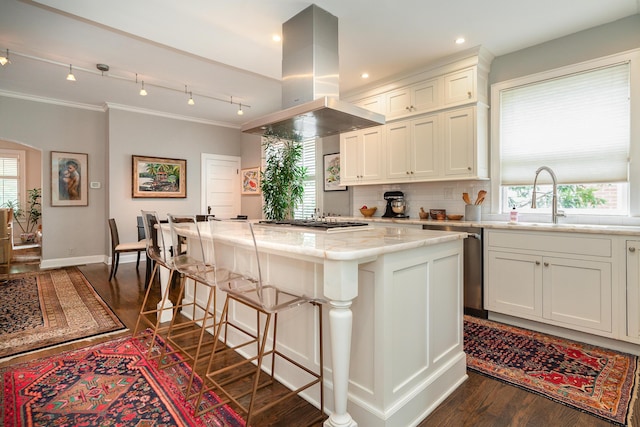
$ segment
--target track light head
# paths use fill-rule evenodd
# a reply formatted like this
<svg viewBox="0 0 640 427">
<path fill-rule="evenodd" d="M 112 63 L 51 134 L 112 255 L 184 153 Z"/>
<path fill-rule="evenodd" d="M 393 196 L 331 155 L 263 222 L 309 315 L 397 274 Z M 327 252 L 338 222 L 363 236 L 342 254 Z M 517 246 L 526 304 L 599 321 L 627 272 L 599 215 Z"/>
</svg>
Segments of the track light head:
<svg viewBox="0 0 640 427">
<path fill-rule="evenodd" d="M 144 84 L 144 80 L 142 80 L 141 83 L 141 89 L 139 93 L 142 96 L 147 96 L 147 91 L 145 89 Z"/>
<path fill-rule="evenodd" d="M 69 69 L 69 73 L 66 78 L 66 80 L 75 82 L 76 80 L 76 79 L 73 73 L 72 69 L 72 65 L 70 63 Z"/>
<path fill-rule="evenodd" d="M 192 92 L 189 92 L 189 96 L 190 96 L 188 101 L 188 105 L 195 105 L 195 101 L 193 99 Z"/>
<path fill-rule="evenodd" d="M 239 104 L 239 108 L 237 112 L 238 115 L 243 115 L 244 113 L 244 111 L 242 109 L 242 104 Z"/>
<path fill-rule="evenodd" d="M 1 66 L 5 66 L 6 64 L 10 64 L 11 62 L 9 59 L 9 49 L 6 49 L 6 54 L 2 56 L 0 56 L 0 64 Z"/>
</svg>

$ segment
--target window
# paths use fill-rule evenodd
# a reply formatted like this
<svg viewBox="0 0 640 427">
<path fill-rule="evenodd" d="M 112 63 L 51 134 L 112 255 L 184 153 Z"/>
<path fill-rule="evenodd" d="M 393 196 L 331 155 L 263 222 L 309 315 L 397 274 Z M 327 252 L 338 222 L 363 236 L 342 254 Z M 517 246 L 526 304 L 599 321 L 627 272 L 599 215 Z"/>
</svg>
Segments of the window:
<svg viewBox="0 0 640 427">
<path fill-rule="evenodd" d="M 24 194 L 23 184 L 20 177 L 24 175 L 24 162 L 23 160 L 25 155 L 24 151 L 14 150 L 0 150 L 0 206 L 6 206 L 7 202 L 13 205 L 21 205 L 21 200 Z"/>
<path fill-rule="evenodd" d="M 297 207 L 294 213 L 294 218 L 299 219 L 311 218 L 314 214 L 317 206 L 316 201 L 316 190 L 317 186 L 316 179 L 316 138 L 311 138 L 303 141 L 303 153 L 301 165 L 307 168 L 307 173 L 304 185 L 304 195 L 302 203 Z"/>
<path fill-rule="evenodd" d="M 629 214 L 628 192 L 631 109 L 630 104 L 630 60 L 617 57 L 496 84 L 492 88 L 492 104 L 497 105 L 492 124 L 494 132 L 492 149 L 499 154 L 491 160 L 501 167 L 492 177 L 495 192 L 501 195 L 499 205 L 494 204 L 494 210 L 505 212 L 514 206 L 525 212 L 531 204 L 532 186 L 536 170 L 544 165 L 553 169 L 558 179 L 559 207 L 571 213 L 610 214 Z M 549 174 L 542 172 L 538 179 L 538 207 L 549 207 L 551 198 L 551 182 Z"/>
</svg>

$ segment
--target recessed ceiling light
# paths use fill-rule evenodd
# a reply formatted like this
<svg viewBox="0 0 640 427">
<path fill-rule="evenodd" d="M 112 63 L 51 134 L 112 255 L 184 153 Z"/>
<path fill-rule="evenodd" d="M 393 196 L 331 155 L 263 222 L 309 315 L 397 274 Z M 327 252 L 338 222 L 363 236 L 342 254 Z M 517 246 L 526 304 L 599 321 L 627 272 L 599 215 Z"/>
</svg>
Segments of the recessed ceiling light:
<svg viewBox="0 0 640 427">
<path fill-rule="evenodd" d="M 275 42 L 280 42 L 281 40 L 281 36 L 279 34 L 275 34 L 272 36 L 272 40 Z"/>
<path fill-rule="evenodd" d="M 361 74 L 361 76 L 364 80 L 365 79 L 369 78 L 369 74 L 365 72 Z"/>
<path fill-rule="evenodd" d="M 464 44 L 466 40 L 465 39 L 464 37 L 458 37 L 455 41 L 456 44 Z"/>
</svg>

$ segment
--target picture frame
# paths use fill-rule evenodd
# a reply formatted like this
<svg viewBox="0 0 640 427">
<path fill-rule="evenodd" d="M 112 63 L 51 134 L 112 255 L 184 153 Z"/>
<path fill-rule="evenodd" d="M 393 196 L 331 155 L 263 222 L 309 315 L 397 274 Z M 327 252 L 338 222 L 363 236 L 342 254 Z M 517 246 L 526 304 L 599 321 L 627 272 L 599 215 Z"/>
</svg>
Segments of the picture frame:
<svg viewBox="0 0 640 427">
<path fill-rule="evenodd" d="M 252 168 L 241 169 L 241 195 L 257 195 L 261 194 L 260 178 L 261 176 L 260 171 L 260 167 L 252 167 Z"/>
<path fill-rule="evenodd" d="M 88 154 L 67 152 L 51 151 L 51 206 L 88 206 Z"/>
<path fill-rule="evenodd" d="M 185 159 L 178 159 L 132 155 L 132 198 L 187 198 L 186 183 L 186 169 L 187 165 Z"/>
<path fill-rule="evenodd" d="M 347 191 L 347 186 L 340 185 L 340 153 L 333 153 L 331 154 L 327 154 L 323 156 L 323 172 L 324 190 L 325 192 L 334 191 Z"/>
</svg>

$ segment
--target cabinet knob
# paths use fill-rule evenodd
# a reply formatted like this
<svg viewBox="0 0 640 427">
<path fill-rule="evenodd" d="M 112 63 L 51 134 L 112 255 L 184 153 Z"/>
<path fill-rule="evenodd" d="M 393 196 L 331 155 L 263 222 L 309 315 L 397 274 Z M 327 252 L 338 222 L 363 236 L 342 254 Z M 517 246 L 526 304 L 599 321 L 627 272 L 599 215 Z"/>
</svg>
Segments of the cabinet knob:
<svg viewBox="0 0 640 427">
<path fill-rule="evenodd" d="M 410 174 L 414 174 L 414 171 L 411 171 Z"/>
<path fill-rule="evenodd" d="M 467 169 L 470 171 L 472 170 L 472 167 L 469 166 Z"/>
<path fill-rule="evenodd" d="M 406 174 L 408 175 L 411 173 L 408 171 L 406 171 Z"/>
<path fill-rule="evenodd" d="M 472 98 L 472 94 L 471 91 L 468 91 L 468 98 L 471 99 Z"/>
<path fill-rule="evenodd" d="M 544 262 L 544 266 L 547 267 L 549 266 L 549 263 L 548 262 Z"/>
<path fill-rule="evenodd" d="M 536 265 L 540 265 L 540 261 L 536 261 L 535 263 Z"/>
<path fill-rule="evenodd" d="M 634 247 L 629 247 L 629 252 L 633 253 L 634 251 L 635 253 L 636 248 Z"/>
<path fill-rule="evenodd" d="M 411 107 L 409 106 L 408 106 L 404 108 L 408 111 L 411 111 Z"/>
</svg>

